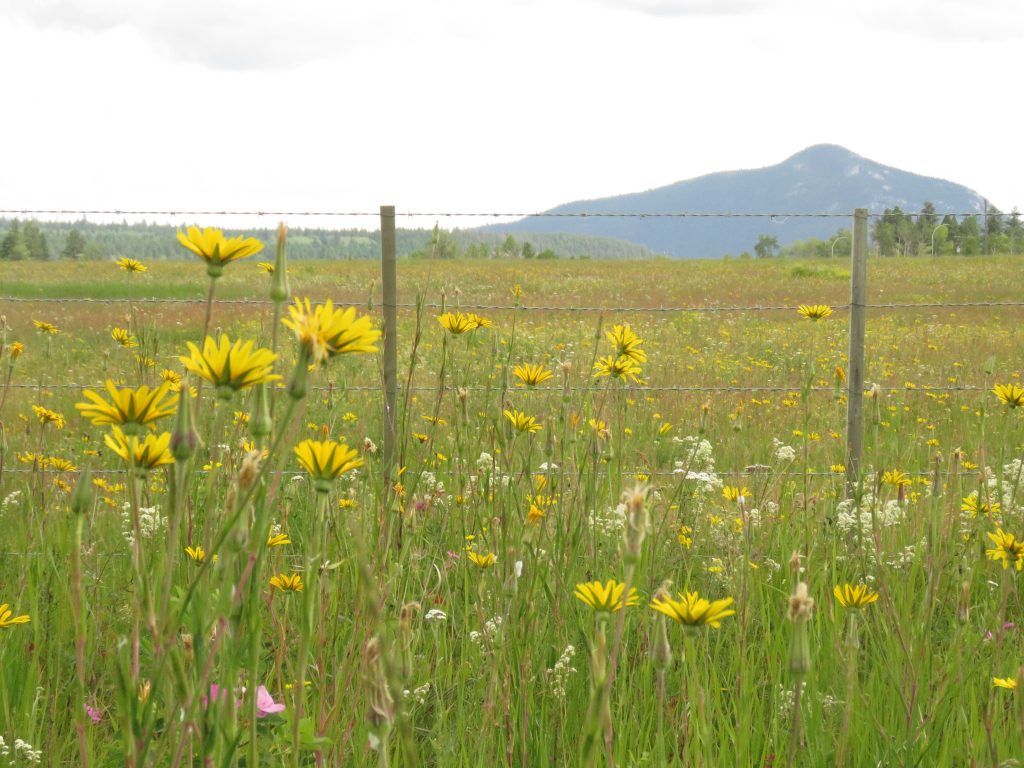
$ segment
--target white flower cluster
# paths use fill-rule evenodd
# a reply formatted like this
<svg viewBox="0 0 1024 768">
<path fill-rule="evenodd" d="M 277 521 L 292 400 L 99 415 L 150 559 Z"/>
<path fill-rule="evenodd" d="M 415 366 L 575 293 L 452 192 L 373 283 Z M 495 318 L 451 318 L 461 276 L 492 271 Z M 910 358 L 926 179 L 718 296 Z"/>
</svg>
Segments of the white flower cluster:
<svg viewBox="0 0 1024 768">
<path fill-rule="evenodd" d="M 686 467 L 689 471 L 715 473 L 715 463 L 712 444 L 706 439 L 695 435 L 689 435 L 684 437 L 672 437 L 673 443 L 684 446 L 684 458 L 681 462 L 677 462 L 677 466 Z"/>
<path fill-rule="evenodd" d="M 431 494 L 435 494 L 442 497 L 446 493 L 443 481 L 438 481 L 434 473 L 430 471 L 423 471 L 420 476 L 419 483 L 420 488 L 425 492 Z"/>
<path fill-rule="evenodd" d="M 566 693 L 565 687 L 570 675 L 577 672 L 576 668 L 572 666 L 572 661 L 575 655 L 576 651 L 575 647 L 570 644 L 565 649 L 555 664 L 553 668 L 547 670 L 546 673 L 550 688 L 552 694 L 556 697 L 564 700 Z"/>
<path fill-rule="evenodd" d="M 839 503 L 836 510 L 836 519 L 837 527 L 844 533 L 848 533 L 854 530 L 859 526 L 862 535 L 869 536 L 873 530 L 873 523 L 882 528 L 894 526 L 904 521 L 905 511 L 896 500 L 889 500 L 881 507 L 877 507 L 872 493 L 865 493 L 858 506 L 856 499 L 847 499 Z"/>
<path fill-rule="evenodd" d="M 788 719 L 792 713 L 795 701 L 795 688 L 784 687 L 781 683 L 778 686 L 778 711 L 781 718 Z M 802 681 L 796 684 L 801 686 L 801 694 L 803 694 L 803 686 L 806 684 Z"/>
<path fill-rule="evenodd" d="M 673 475 L 684 475 L 685 480 L 693 481 L 696 485 L 696 490 L 702 495 L 714 495 L 721 491 L 724 485 L 722 480 L 715 472 L 715 462 L 712 445 L 707 439 L 692 435 L 682 437 L 674 437 L 673 442 L 683 446 L 683 458 L 675 461 Z M 702 499 L 698 498 L 694 500 L 698 511 L 702 508 Z"/>
<path fill-rule="evenodd" d="M 422 705 L 426 703 L 429 694 L 431 689 L 431 684 L 428 682 L 412 690 L 404 689 L 403 694 L 404 699 L 418 705 Z"/>
<path fill-rule="evenodd" d="M 0 757 L 6 758 L 7 765 L 17 765 L 22 761 L 32 764 L 40 764 L 43 750 L 37 750 L 33 748 L 31 744 L 19 738 L 15 738 L 13 748 L 6 743 L 2 736 L 0 736 Z"/>
<path fill-rule="evenodd" d="M 894 556 L 886 561 L 889 566 L 895 568 L 905 568 L 911 565 L 917 556 L 918 551 L 926 551 L 927 547 L 926 540 L 922 540 L 916 544 L 911 544 L 896 552 Z"/>
<path fill-rule="evenodd" d="M 492 473 L 498 470 L 492 457 L 488 452 L 482 452 L 478 458 L 476 464 L 478 471 L 486 473 Z"/>
<path fill-rule="evenodd" d="M 167 517 L 160 514 L 160 508 L 157 504 L 151 507 L 140 507 L 138 512 L 140 533 L 144 539 L 151 539 L 165 531 L 167 526 Z M 125 502 L 122 507 L 122 518 L 123 536 L 130 546 L 134 543 L 134 534 L 132 522 L 131 503 Z"/>
<path fill-rule="evenodd" d="M 772 438 L 772 444 L 774 453 L 776 460 L 780 463 L 788 463 L 794 461 L 796 457 L 796 452 L 794 448 L 783 443 L 776 438 Z"/>
<path fill-rule="evenodd" d="M 588 520 L 592 528 L 598 533 L 607 536 L 621 535 L 625 525 L 627 508 L 624 503 L 620 503 L 613 508 L 609 507 L 604 513 L 598 513 L 593 510 L 591 510 Z"/>
<path fill-rule="evenodd" d="M 447 620 L 447 615 L 442 609 L 433 608 L 425 613 L 424 620 L 428 622 L 437 622 L 442 623 Z"/>
<path fill-rule="evenodd" d="M 486 622 L 482 632 L 474 630 L 469 633 L 470 640 L 479 645 L 483 646 L 485 640 L 490 641 L 494 639 L 500 631 L 503 621 L 500 615 Z"/>
<path fill-rule="evenodd" d="M 8 507 L 16 503 L 21 495 L 21 490 L 14 490 L 7 495 L 0 503 L 0 511 L 6 511 Z"/>
</svg>

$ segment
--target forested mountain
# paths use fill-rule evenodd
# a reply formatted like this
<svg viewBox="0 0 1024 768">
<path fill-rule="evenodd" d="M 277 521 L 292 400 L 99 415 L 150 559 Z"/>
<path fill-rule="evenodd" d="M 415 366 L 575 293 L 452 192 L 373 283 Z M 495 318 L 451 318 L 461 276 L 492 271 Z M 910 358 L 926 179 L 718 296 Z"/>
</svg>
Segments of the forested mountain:
<svg viewBox="0 0 1024 768">
<path fill-rule="evenodd" d="M 984 200 L 979 194 L 959 184 L 911 173 L 877 163 L 836 145 L 814 145 L 775 165 L 758 169 L 715 173 L 647 191 L 613 197 L 573 202 L 553 208 L 547 213 L 564 214 L 715 212 L 752 213 L 837 213 L 843 218 L 773 217 L 695 218 L 582 216 L 574 217 L 528 217 L 509 224 L 488 225 L 485 230 L 531 238 L 544 231 L 605 236 L 642 244 L 655 251 L 678 257 L 694 258 L 751 252 L 760 236 L 774 238 L 780 246 L 811 238 L 826 239 L 840 227 L 850 225 L 847 216 L 860 206 L 879 214 L 892 209 L 917 214 L 929 200 L 940 217 L 946 213 L 983 213 Z"/>
</svg>

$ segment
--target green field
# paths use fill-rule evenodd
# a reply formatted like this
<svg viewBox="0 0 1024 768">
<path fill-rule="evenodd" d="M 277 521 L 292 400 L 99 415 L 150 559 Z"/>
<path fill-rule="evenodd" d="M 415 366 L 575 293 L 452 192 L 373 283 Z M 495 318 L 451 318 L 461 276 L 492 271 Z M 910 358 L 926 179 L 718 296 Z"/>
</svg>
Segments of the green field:
<svg viewBox="0 0 1024 768">
<path fill-rule="evenodd" d="M 1024 536 L 1021 410 L 999 401 L 993 387 L 1021 385 L 1022 260 L 1010 257 L 876 259 L 869 262 L 863 476 L 851 500 L 845 490 L 849 271 L 846 262 L 774 260 L 702 262 L 399 261 L 399 436 L 394 474 L 383 463 L 381 354 L 339 354 L 309 372 L 305 397 L 293 379 L 309 362 L 291 330 L 277 323 L 261 256 L 228 264 L 215 287 L 209 331 L 276 349 L 270 435 L 250 434 L 261 421 L 251 387 L 223 399 L 197 377 L 196 452 L 147 473 L 129 467 L 104 443 L 111 430 L 78 414 L 83 388 L 157 386 L 202 337 L 209 283 L 202 262 L 161 262 L 133 275 L 110 263 L 4 263 L 0 279 L 0 314 L 5 315 L 0 455 L 0 601 L 13 613 L 0 622 L 0 733 L 16 764 L 28 764 L 21 738 L 53 765 L 500 765 L 1010 765 L 1024 756 L 1024 693 L 1005 686 L 1024 675 L 1019 543 L 995 532 Z M 287 267 L 293 296 L 355 307 L 380 327 L 381 279 L 373 262 L 298 262 Z M 344 442 L 362 464 L 318 484 L 299 464 L 294 448 L 307 440 Z M 594 363 L 616 353 L 607 333 L 626 323 L 640 340 L 637 381 L 594 376 Z M 636 605 L 600 611 L 600 590 L 578 585 L 610 579 L 637 590 Z M 718 627 L 700 624 L 700 608 L 679 599 L 689 591 L 713 601 L 731 598 Z M 490 325 L 453 335 L 436 318 L 448 310 L 481 315 Z M 860 608 L 842 606 L 832 590 L 848 584 L 878 598 Z M 520 364 L 540 364 L 552 377 L 530 388 L 513 373 Z M 835 306 L 832 316 L 812 322 L 795 311 L 799 303 Z M 177 428 L 174 413 L 156 422 L 154 436 Z M 675 606 L 692 627 L 648 606 Z M 790 599 L 802 581 L 815 605 Z"/>
</svg>

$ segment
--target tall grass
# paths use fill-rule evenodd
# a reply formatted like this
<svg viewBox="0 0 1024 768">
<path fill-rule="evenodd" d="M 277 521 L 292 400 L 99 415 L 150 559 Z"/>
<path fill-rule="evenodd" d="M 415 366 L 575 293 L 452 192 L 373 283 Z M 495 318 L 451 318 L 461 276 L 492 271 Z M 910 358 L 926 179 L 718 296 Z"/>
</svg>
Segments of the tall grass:
<svg viewBox="0 0 1024 768">
<path fill-rule="evenodd" d="M 399 346 L 404 362 L 399 463 L 384 482 L 378 364 L 372 355 L 341 356 L 310 372 L 305 397 L 288 395 L 307 363 L 287 328 L 278 333 L 270 433 L 254 429 L 262 414 L 250 389 L 219 400 L 208 383 L 201 387 L 194 447 L 168 468 L 136 473 L 104 447 L 103 433 L 74 412 L 81 392 L 55 387 L 63 383 L 153 385 L 202 333 L 202 308 L 134 304 L 124 312 L 73 305 L 10 305 L 0 366 L 14 386 L 3 392 L 0 491 L 0 602 L 31 621 L 0 629 L 0 732 L 12 761 L 27 762 L 27 742 L 46 764 L 141 765 L 1001 765 L 1021 756 L 1024 728 L 1022 693 L 993 685 L 992 677 L 1017 679 L 1024 660 L 1019 572 L 986 557 L 996 527 L 1022 536 L 1021 415 L 991 394 L 993 384 L 1019 381 L 1018 309 L 932 309 L 870 314 L 867 380 L 881 387 L 866 403 L 864 479 L 852 500 L 843 499 L 845 396 L 834 369 L 845 367 L 845 313 L 812 324 L 793 312 L 587 313 L 466 308 L 494 324 L 453 336 L 422 303 L 401 315 Z M 615 306 L 645 299 L 649 306 L 845 303 L 843 282 L 809 264 L 586 264 L 403 265 L 403 283 L 453 312 L 468 304 Z M 1012 299 L 1017 260 L 906 260 L 872 265 L 873 302 Z M 91 276 L 93 296 L 206 296 L 200 266 L 169 263 L 141 276 Z M 686 630 L 647 607 L 661 587 L 735 601 L 720 626 Z M 645 387 L 592 375 L 593 361 L 612 352 L 604 331 L 626 322 L 643 338 Z M 365 463 L 319 492 L 292 449 L 306 439 L 346 441 Z M 374 296 L 372 267 L 346 264 L 347 273 L 290 271 L 296 296 Z M 275 308 L 215 304 L 210 330 L 272 346 Z M 573 595 L 577 583 L 611 579 L 638 589 L 639 604 L 603 617 Z M 800 581 L 816 604 L 806 624 L 809 670 L 793 666 L 789 600 Z M 266 298 L 270 280 L 244 261 L 228 267 L 214 297 Z M 4 293 L 59 296 L 67 284 L 21 266 Z M 879 600 L 860 609 L 841 607 L 832 588 L 865 583 Z M 543 363 L 555 376 L 535 388 L 520 386 L 512 370 L 519 363 Z M 538 433 L 518 432 L 503 412 L 521 411 L 543 424 Z M 130 328 L 140 346 L 120 349 L 109 336 L 112 325 Z M 64 429 L 38 423 L 32 404 L 65 415 Z M 269 583 L 276 575 L 301 575 L 303 590 L 284 593 Z M 643 517 L 631 516 L 623 495 L 644 486 Z M 694 391 L 657 387 L 781 387 L 780 391 Z M 73 495 L 85 467 L 91 468 L 93 499 Z M 31 318 L 57 323 L 57 336 L 35 334 Z M 259 687 L 285 709 L 264 716 Z M 892 469 L 907 473 L 909 486 L 884 482 Z M 268 534 L 279 532 L 291 543 L 269 547 Z M 51 458 L 67 458 L 77 469 L 62 472 Z M 161 429 L 187 434 L 172 416 Z M 13 360 L 9 344 L 17 339 L 27 347 Z"/>
</svg>

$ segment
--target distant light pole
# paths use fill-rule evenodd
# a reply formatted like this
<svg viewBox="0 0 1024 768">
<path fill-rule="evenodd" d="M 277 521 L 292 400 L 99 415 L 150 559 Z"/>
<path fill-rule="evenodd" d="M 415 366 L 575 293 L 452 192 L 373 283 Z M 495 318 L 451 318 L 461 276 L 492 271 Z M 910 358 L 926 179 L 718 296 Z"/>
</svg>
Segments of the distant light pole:
<svg viewBox="0 0 1024 768">
<path fill-rule="evenodd" d="M 935 235 L 939 229 L 946 225 L 943 224 L 938 224 L 933 230 L 931 234 L 931 254 L 933 257 L 936 256 L 935 247 Z"/>
<path fill-rule="evenodd" d="M 835 254 L 835 247 L 838 242 L 845 239 L 850 239 L 846 236 L 840 236 L 833 241 L 831 248 L 831 258 L 834 258 Z"/>
</svg>

